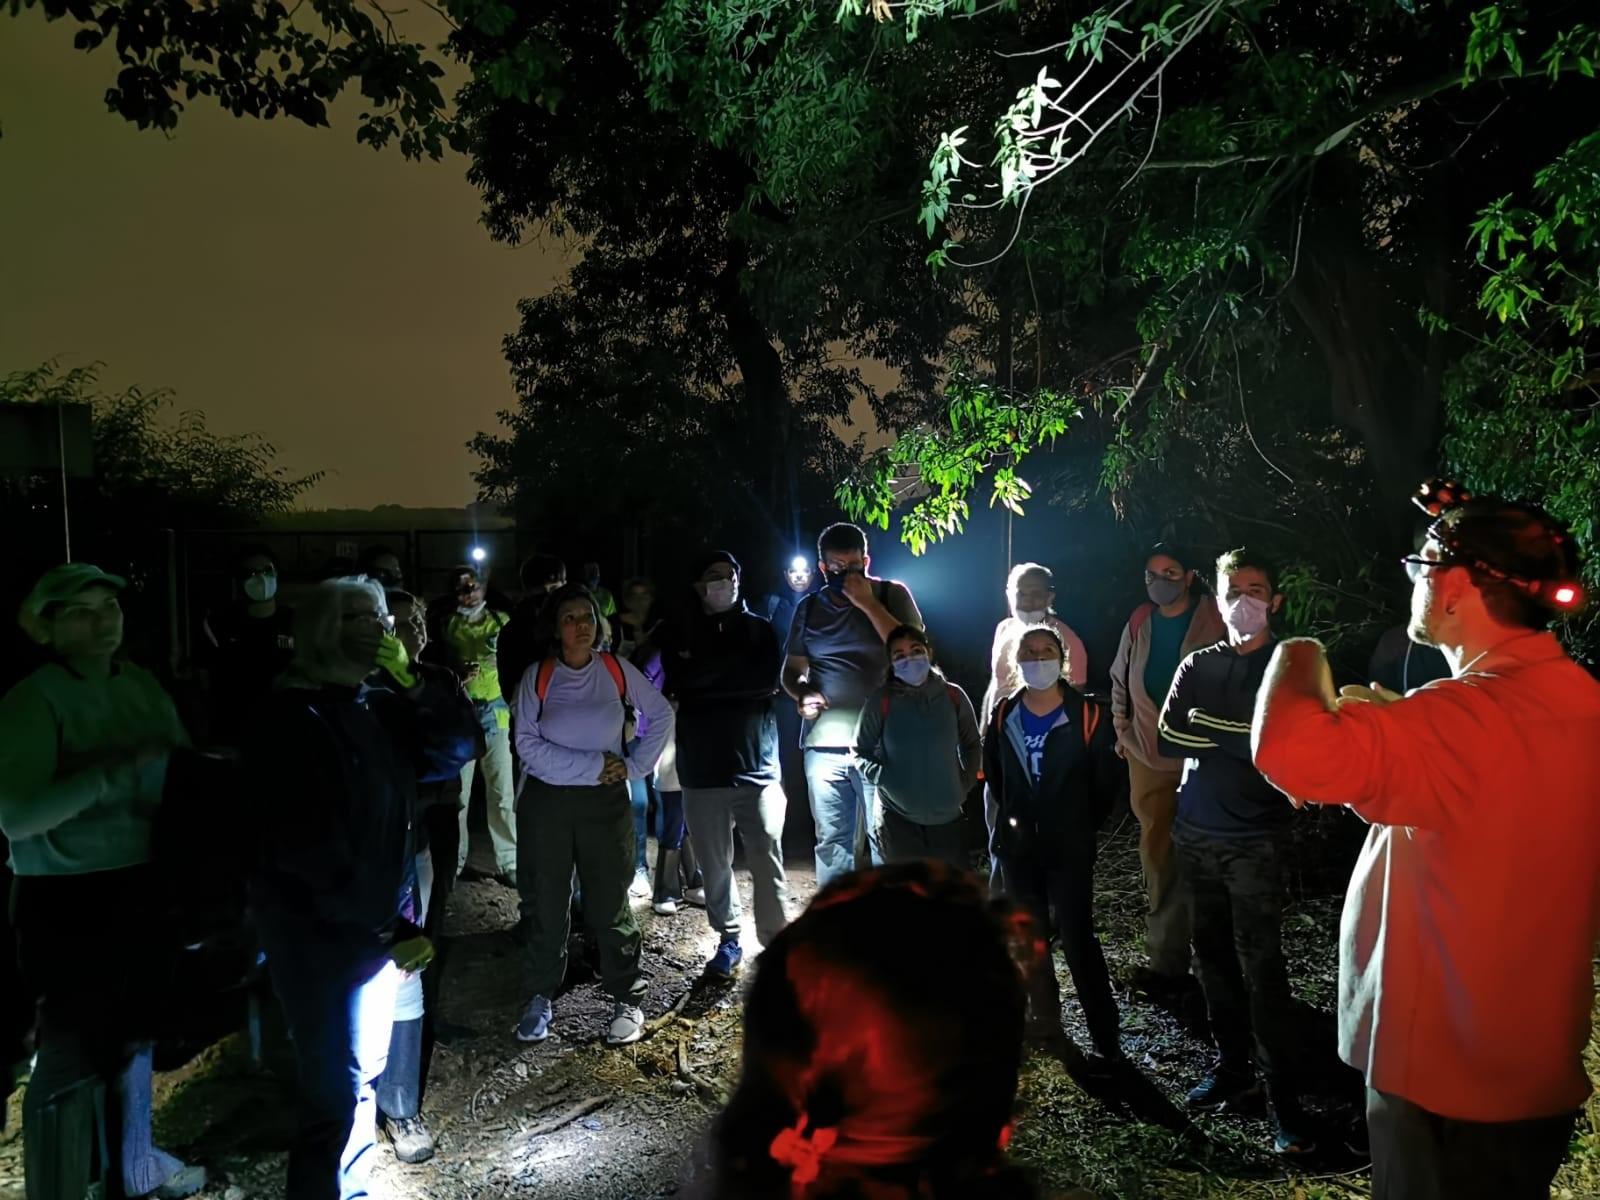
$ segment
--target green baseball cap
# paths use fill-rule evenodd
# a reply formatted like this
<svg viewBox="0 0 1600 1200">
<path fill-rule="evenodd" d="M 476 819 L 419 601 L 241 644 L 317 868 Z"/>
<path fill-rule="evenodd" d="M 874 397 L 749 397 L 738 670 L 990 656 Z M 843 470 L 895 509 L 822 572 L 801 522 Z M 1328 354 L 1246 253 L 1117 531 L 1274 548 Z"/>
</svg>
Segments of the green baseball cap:
<svg viewBox="0 0 1600 1200">
<path fill-rule="evenodd" d="M 109 586 L 119 591 L 127 587 L 127 580 L 88 563 L 77 562 L 60 565 L 50 569 L 39 579 L 22 604 L 22 613 L 37 620 L 52 605 L 72 599 L 90 586 Z"/>
</svg>

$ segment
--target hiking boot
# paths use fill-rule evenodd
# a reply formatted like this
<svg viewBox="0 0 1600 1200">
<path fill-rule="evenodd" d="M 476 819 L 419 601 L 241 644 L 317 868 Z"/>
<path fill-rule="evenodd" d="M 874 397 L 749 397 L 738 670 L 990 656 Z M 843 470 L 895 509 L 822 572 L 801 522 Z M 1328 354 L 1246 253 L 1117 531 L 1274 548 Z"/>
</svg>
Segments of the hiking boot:
<svg viewBox="0 0 1600 1200">
<path fill-rule="evenodd" d="M 1259 1098 L 1262 1089 L 1254 1076 L 1215 1068 L 1195 1087 L 1186 1094 L 1186 1103 L 1190 1108 L 1213 1110 L 1236 1105 L 1242 1102 Z"/>
<path fill-rule="evenodd" d="M 434 1155 L 434 1143 L 430 1132 L 420 1115 L 411 1118 L 385 1119 L 383 1123 L 383 1131 L 390 1142 L 397 1160 L 409 1164 L 419 1164 L 430 1160 Z"/>
<path fill-rule="evenodd" d="M 651 896 L 653 891 L 652 881 L 644 869 L 640 868 L 636 872 L 628 891 L 629 896 L 633 898 L 647 898 Z"/>
<path fill-rule="evenodd" d="M 707 974 L 724 979 L 732 978 L 742 962 L 742 949 L 738 940 L 725 940 L 719 946 L 716 952 L 708 963 L 706 969 Z"/>
<path fill-rule="evenodd" d="M 609 1046 L 621 1046 L 639 1041 L 644 1032 L 644 1016 L 641 1008 L 619 1000 L 615 1006 L 613 1018 L 605 1037 L 605 1043 Z"/>
<path fill-rule="evenodd" d="M 548 1038 L 552 1012 L 551 1000 L 542 995 L 535 995 L 528 1003 L 515 1029 L 515 1035 L 520 1042 L 540 1042 Z"/>
<path fill-rule="evenodd" d="M 1306 1155 L 1315 1150 L 1316 1142 L 1311 1132 L 1309 1120 L 1296 1095 L 1269 1088 L 1268 1113 L 1274 1136 L 1273 1142 L 1275 1153 L 1286 1156 Z"/>
<path fill-rule="evenodd" d="M 670 896 L 653 901 L 652 911 L 658 915 L 668 916 L 675 915 L 679 912 L 678 901 Z"/>
<path fill-rule="evenodd" d="M 164 1183 L 147 1195 L 155 1200 L 182 1200 L 202 1190 L 207 1185 L 207 1174 L 204 1168 L 199 1165 L 181 1165 Z"/>
</svg>

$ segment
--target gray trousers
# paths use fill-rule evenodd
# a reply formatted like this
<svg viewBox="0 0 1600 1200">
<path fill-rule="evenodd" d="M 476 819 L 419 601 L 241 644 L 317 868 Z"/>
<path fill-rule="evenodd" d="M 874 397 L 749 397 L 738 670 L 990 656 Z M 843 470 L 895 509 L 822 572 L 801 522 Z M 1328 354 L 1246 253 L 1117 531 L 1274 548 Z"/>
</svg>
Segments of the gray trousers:
<svg viewBox="0 0 1600 1200">
<path fill-rule="evenodd" d="M 1577 1113 L 1513 1122 L 1484 1123 L 1444 1118 L 1400 1097 L 1367 1088 L 1367 1118 L 1372 1159 L 1372 1200 L 1549 1200 L 1551 1182 L 1566 1155 Z"/>
<path fill-rule="evenodd" d="M 788 890 L 782 851 L 782 837 L 787 801 L 780 783 L 766 785 L 683 789 L 684 815 L 704 879 L 708 921 L 724 940 L 738 940 L 742 913 L 737 890 L 733 884 L 734 831 L 737 827 L 752 875 L 757 936 L 763 945 L 770 943 L 788 922 L 785 906 Z"/>
<path fill-rule="evenodd" d="M 963 870 L 971 870 L 971 863 L 966 849 L 964 821 L 959 818 L 952 822 L 930 825 L 921 824 L 906 818 L 885 803 L 880 805 L 879 838 L 885 863 L 892 864 L 934 859 Z"/>
</svg>

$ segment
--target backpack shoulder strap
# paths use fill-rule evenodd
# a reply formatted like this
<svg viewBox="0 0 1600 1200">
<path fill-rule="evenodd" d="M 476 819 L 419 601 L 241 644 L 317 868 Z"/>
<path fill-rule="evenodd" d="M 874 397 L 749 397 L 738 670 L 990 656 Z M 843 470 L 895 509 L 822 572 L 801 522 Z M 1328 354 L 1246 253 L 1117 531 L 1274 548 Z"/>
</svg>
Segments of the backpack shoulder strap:
<svg viewBox="0 0 1600 1200">
<path fill-rule="evenodd" d="M 619 698 L 625 700 L 627 687 L 626 680 L 620 665 L 615 655 L 607 651 L 602 651 L 598 653 L 602 662 L 616 687 Z"/>
<path fill-rule="evenodd" d="M 962 694 L 957 686 L 953 683 L 947 682 L 947 695 L 959 722 L 960 707 Z"/>
<path fill-rule="evenodd" d="M 1142 628 L 1148 621 L 1155 607 L 1152 602 L 1146 601 L 1138 606 L 1131 615 L 1128 624 L 1130 637 L 1136 637 Z"/>
<path fill-rule="evenodd" d="M 543 704 L 550 687 L 555 665 L 555 658 L 547 657 L 540 661 L 535 669 L 535 692 L 538 703 L 538 711 L 535 719 L 542 717 L 542 710 Z"/>
<path fill-rule="evenodd" d="M 880 700 L 880 717 L 887 718 L 891 707 L 890 693 L 888 689 L 884 688 L 881 693 Z"/>
<path fill-rule="evenodd" d="M 1086 750 L 1090 746 L 1101 719 L 1101 714 L 1099 706 L 1086 698 L 1083 702 L 1083 735 L 1084 743 Z"/>
</svg>

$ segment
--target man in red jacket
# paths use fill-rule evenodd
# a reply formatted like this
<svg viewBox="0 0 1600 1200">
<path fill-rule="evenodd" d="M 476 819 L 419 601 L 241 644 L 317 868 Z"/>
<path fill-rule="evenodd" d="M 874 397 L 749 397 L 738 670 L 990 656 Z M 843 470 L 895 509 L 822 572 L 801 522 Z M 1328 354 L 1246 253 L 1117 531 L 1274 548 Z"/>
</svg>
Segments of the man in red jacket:
<svg viewBox="0 0 1600 1200">
<path fill-rule="evenodd" d="M 1592 957 L 1600 930 L 1600 685 L 1573 662 L 1546 628 L 1552 616 L 1582 603 L 1571 536 L 1536 507 L 1476 499 L 1446 510 L 1407 567 L 1413 578 L 1411 637 L 1444 650 L 1454 675 L 1399 696 L 1381 689 L 1347 688 L 1336 696 L 1322 646 L 1300 638 L 1279 646 L 1260 692 L 1253 733 L 1257 768 L 1296 802 L 1346 804 L 1373 826 L 1349 884 L 1340 937 L 1339 1038 L 1341 1057 L 1367 1078 L 1374 1200 L 1545 1199 L 1591 1085 L 1582 1062 L 1593 1001 Z"/>
</svg>

